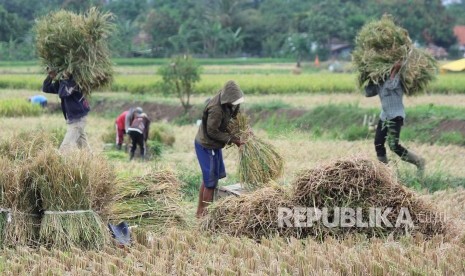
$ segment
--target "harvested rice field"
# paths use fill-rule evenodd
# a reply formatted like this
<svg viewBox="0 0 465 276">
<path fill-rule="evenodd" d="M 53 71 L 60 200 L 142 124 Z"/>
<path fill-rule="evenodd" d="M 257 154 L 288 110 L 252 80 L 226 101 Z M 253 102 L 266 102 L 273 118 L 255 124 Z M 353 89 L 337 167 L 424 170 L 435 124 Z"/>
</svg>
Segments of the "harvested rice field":
<svg viewBox="0 0 465 276">
<path fill-rule="evenodd" d="M 56 95 L 46 95 L 49 101 L 48 107 L 38 111 L 27 106 L 15 109 L 10 106 L 41 92 L 27 87 L 0 89 L 0 112 L 8 105 L 9 114 L 0 118 L 0 211 L 0 230 L 7 234 L 1 234 L 0 274 L 5 275 L 456 275 L 465 274 L 465 215 L 465 98 L 460 94 L 422 94 L 405 98 L 407 116 L 401 137 L 402 145 L 425 157 L 427 166 L 423 176 L 418 176 L 414 165 L 404 162 L 388 149 L 389 166 L 376 162 L 373 140 L 374 132 L 369 122 L 379 113 L 379 98 L 366 98 L 355 90 L 355 76 L 347 74 L 342 80 L 353 79 L 354 90 L 349 93 L 293 93 L 266 95 L 245 93 L 244 111 L 250 118 L 252 135 L 246 127 L 243 133 L 260 139 L 255 149 L 258 155 L 267 149 L 280 158 L 273 168 L 265 158 L 257 163 L 239 163 L 250 156 L 234 147 L 226 147 L 223 152 L 227 176 L 219 182 L 220 187 L 235 184 L 255 173 L 243 170 L 252 166 L 268 172 L 270 183 L 250 186 L 252 191 L 240 197 L 230 196 L 215 201 L 206 218 L 197 219 L 195 215 L 202 176 L 194 150 L 194 141 L 205 100 L 216 92 L 197 94 L 192 97 L 193 108 L 185 116 L 177 98 L 155 94 L 134 94 L 127 91 L 94 92 L 90 100 L 91 109 L 87 121 L 86 130 L 92 154 L 76 153 L 70 157 L 60 156 L 58 149 L 67 129 Z M 278 228 L 281 209 L 336 207 L 393 207 L 392 216 L 398 216 L 407 207 L 417 227 L 389 229 L 327 228 L 324 221 L 310 226 Z M 126 135 L 122 150 L 115 150 L 115 119 L 123 110 L 141 105 L 151 121 L 147 161 L 136 156 L 130 163 L 126 145 L 130 140 Z M 238 73 L 243 79 L 253 71 L 265 70 L 281 76 L 283 82 L 293 64 L 264 64 L 260 65 L 210 65 L 204 74 L 218 79 L 214 71 L 232 78 Z M 127 221 L 132 231 L 132 244 L 122 247 L 110 235 L 105 224 Z M 115 67 L 116 80 L 123 73 L 142 78 L 155 67 Z M 38 72 L 34 66 L 1 69 L 27 81 L 26 71 Z M 333 219 L 336 213 L 333 208 L 328 211 Z"/>
</svg>

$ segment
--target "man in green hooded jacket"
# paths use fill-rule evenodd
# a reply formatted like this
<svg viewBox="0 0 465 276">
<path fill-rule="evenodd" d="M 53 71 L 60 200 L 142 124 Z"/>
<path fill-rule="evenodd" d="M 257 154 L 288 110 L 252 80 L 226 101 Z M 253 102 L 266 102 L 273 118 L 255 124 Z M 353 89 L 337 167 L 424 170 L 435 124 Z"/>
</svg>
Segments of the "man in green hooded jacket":
<svg viewBox="0 0 465 276">
<path fill-rule="evenodd" d="M 200 187 L 197 213 L 197 217 L 204 216 L 206 206 L 213 201 L 214 191 L 217 186 L 219 179 L 226 177 L 226 173 L 223 160 L 222 149 L 227 145 L 234 144 L 239 147 L 243 144 L 238 137 L 231 135 L 228 131 L 228 123 L 239 113 L 240 104 L 244 102 L 244 94 L 238 85 L 233 81 L 228 81 L 218 94 L 209 100 L 203 112 L 202 121 L 195 139 L 195 148 L 198 161 L 202 171 L 203 181 Z"/>
</svg>

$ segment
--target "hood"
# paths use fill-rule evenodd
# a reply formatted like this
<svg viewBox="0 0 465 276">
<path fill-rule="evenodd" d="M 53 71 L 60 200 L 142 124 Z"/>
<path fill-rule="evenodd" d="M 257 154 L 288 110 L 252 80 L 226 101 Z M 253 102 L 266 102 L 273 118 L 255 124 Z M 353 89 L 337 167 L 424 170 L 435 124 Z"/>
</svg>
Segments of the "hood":
<svg viewBox="0 0 465 276">
<path fill-rule="evenodd" d="M 231 103 L 229 104 L 231 104 L 235 102 L 244 97 L 244 95 L 242 91 L 238 85 L 233 81 L 228 81 L 223 88 L 220 95 L 221 99 L 221 104 Z"/>
</svg>

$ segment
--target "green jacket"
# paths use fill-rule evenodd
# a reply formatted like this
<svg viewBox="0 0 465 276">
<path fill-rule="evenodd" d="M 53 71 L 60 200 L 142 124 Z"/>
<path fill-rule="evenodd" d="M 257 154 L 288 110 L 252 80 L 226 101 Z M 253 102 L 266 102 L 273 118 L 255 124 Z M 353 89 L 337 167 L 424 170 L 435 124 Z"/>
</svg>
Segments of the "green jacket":
<svg viewBox="0 0 465 276">
<path fill-rule="evenodd" d="M 236 101 L 244 96 L 243 93 L 237 84 L 233 80 L 226 83 L 223 89 L 221 89 L 217 95 L 210 99 L 204 110 L 201 124 L 197 133 L 195 140 L 202 146 L 209 149 L 220 149 L 226 147 L 224 146 L 231 143 L 232 136 L 227 130 L 229 122 L 235 113 L 233 109 L 239 108 L 239 105 L 232 107 L 228 105 Z"/>
</svg>

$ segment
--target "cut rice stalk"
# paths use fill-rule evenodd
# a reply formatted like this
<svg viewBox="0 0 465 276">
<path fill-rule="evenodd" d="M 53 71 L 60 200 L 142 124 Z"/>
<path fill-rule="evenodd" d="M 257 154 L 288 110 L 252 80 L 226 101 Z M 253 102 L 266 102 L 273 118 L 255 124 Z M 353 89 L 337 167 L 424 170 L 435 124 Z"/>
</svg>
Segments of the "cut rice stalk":
<svg viewBox="0 0 465 276">
<path fill-rule="evenodd" d="M 283 159 L 277 151 L 274 146 L 264 141 L 255 135 L 252 131 L 249 124 L 249 120 L 245 114 L 238 114 L 237 118 L 232 121 L 229 125 L 229 129 L 232 134 L 240 138 L 240 140 L 246 143 L 239 148 L 239 161 L 238 172 L 240 183 L 248 190 L 254 190 L 266 186 L 272 181 L 278 179 L 283 173 L 284 163 Z"/>
</svg>

